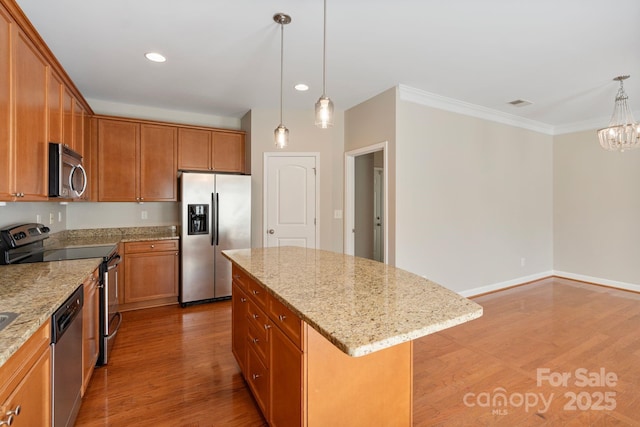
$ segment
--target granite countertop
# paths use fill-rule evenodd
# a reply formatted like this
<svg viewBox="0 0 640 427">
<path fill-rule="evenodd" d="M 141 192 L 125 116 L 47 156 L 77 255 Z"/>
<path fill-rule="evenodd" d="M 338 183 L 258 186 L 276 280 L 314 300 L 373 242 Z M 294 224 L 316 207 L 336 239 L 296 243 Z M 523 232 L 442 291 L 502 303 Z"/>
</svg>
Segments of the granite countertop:
<svg viewBox="0 0 640 427">
<path fill-rule="evenodd" d="M 90 246 L 99 246 L 112 244 L 114 245 L 123 242 L 133 242 L 147 240 L 175 240 L 180 238 L 175 226 L 157 226 L 153 227 L 135 227 L 68 230 L 51 235 L 49 239 L 45 240 L 45 247 L 59 247 Z"/>
<path fill-rule="evenodd" d="M 0 266 L 0 312 L 10 312 L 19 313 L 18 317 L 0 332 L 0 367 L 8 360 L 10 356 L 36 332 L 39 326 L 49 318 L 53 313 L 94 270 L 103 260 L 99 258 Z M 68 230 L 53 234 L 43 242 L 48 249 L 65 247 L 116 245 L 122 242 L 130 242 L 148 240 L 180 239 L 175 226 L 140 227 Z"/>
<path fill-rule="evenodd" d="M 102 262 L 101 258 L 0 266 L 0 312 L 12 312 L 19 314 L 5 329 L 0 332 L 0 367 L 24 344 L 53 313 Z"/>
<path fill-rule="evenodd" d="M 385 264 L 362 258 L 327 251 L 290 247 L 225 250 L 223 254 L 248 274 L 264 285 L 269 292 L 342 351 L 351 356 L 360 356 L 433 333 L 480 317 L 484 311 L 481 306 L 425 278 Z"/>
</svg>

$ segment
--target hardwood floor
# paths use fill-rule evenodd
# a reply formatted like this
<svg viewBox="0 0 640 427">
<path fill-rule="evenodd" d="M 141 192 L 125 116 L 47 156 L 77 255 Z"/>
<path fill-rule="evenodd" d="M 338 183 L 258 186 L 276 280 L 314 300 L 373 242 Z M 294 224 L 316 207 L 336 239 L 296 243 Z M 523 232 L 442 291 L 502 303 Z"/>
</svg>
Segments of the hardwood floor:
<svg viewBox="0 0 640 427">
<path fill-rule="evenodd" d="M 475 298 L 484 308 L 484 317 L 414 341 L 414 426 L 465 426 L 469 425 L 512 426 L 579 426 L 640 425 L 640 295 L 558 278 L 550 278 L 515 288 Z M 261 426 L 265 423 L 241 377 L 230 349 L 230 302 L 222 302 L 185 308 L 165 307 L 124 313 L 124 319 L 109 366 L 96 369 L 81 408 L 76 426 Z M 553 383 L 564 375 L 567 384 Z"/>
</svg>

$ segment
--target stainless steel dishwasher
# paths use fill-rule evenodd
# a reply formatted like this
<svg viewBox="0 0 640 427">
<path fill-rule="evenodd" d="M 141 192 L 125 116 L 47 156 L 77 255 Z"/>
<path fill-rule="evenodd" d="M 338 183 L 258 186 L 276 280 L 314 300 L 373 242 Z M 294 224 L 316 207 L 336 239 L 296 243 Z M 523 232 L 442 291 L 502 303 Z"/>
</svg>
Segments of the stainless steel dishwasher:
<svg viewBox="0 0 640 427">
<path fill-rule="evenodd" d="M 83 324 L 82 309 L 84 300 L 83 295 L 83 285 L 80 285 L 73 293 L 52 316 L 52 413 L 53 427 L 70 427 L 74 425 L 81 403 L 82 369 L 82 328 Z"/>
</svg>

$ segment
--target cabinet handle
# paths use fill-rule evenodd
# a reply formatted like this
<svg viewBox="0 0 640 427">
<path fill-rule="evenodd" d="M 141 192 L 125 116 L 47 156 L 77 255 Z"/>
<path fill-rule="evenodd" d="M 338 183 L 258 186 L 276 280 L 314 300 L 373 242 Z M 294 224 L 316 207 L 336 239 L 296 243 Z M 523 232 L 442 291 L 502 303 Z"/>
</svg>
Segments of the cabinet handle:
<svg viewBox="0 0 640 427">
<path fill-rule="evenodd" d="M 245 302 L 247 301 L 246 298 L 242 297 L 241 296 L 240 301 L 244 303 Z"/>
<path fill-rule="evenodd" d="M 14 416 L 12 415 L 11 415 L 5 420 L 0 420 L 0 426 L 11 426 L 13 423 Z"/>
<path fill-rule="evenodd" d="M 282 314 L 278 316 L 278 319 L 283 322 L 285 321 L 286 317 L 287 316 Z"/>
<path fill-rule="evenodd" d="M 254 344 L 258 344 L 259 341 L 258 338 L 253 338 L 252 341 Z"/>
<path fill-rule="evenodd" d="M 254 295 L 258 295 L 259 293 L 260 292 L 256 290 L 252 290 L 252 292 Z"/>
<path fill-rule="evenodd" d="M 21 405 L 17 405 L 15 408 L 15 409 L 7 411 L 5 415 L 10 417 L 14 415 L 17 416 L 19 416 L 21 412 Z"/>
<path fill-rule="evenodd" d="M 152 244 L 152 245 L 149 246 L 153 249 L 154 247 L 155 249 L 155 245 Z"/>
<path fill-rule="evenodd" d="M 252 374 L 252 379 L 255 380 L 256 380 L 262 376 L 263 375 L 257 374 Z"/>
<path fill-rule="evenodd" d="M 252 317 L 255 319 L 258 319 L 259 317 L 259 315 L 254 313 L 253 315 L 252 313 Z"/>
<path fill-rule="evenodd" d="M 264 324 L 265 331 L 266 330 L 267 330 L 271 328 L 271 325 L 269 324 Z"/>
</svg>

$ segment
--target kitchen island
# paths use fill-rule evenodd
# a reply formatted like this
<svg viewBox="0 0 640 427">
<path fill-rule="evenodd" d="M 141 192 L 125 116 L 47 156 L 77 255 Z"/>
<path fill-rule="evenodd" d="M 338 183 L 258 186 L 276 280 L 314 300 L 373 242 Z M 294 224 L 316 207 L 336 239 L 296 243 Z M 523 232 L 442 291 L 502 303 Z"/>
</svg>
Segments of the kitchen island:
<svg viewBox="0 0 640 427">
<path fill-rule="evenodd" d="M 225 250 L 224 253 L 233 263 L 233 352 L 261 410 L 271 425 L 397 425 L 410 426 L 412 421 L 412 340 L 468 321 L 483 315 L 481 306 L 433 282 L 403 270 L 370 260 L 326 251 L 291 247 Z"/>
</svg>

